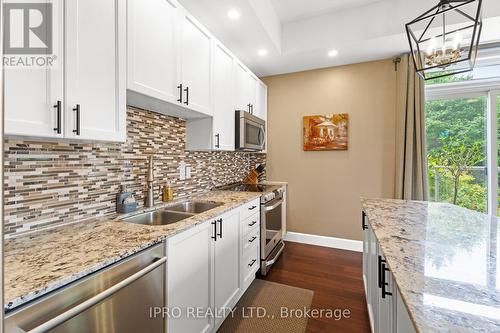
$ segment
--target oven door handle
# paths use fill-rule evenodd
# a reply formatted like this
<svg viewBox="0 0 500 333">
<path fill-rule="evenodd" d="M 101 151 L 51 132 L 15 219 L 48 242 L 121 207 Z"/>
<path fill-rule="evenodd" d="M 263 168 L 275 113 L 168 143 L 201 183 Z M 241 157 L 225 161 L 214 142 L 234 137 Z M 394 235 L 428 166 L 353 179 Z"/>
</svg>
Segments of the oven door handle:
<svg viewBox="0 0 500 333">
<path fill-rule="evenodd" d="M 279 250 L 276 253 L 273 258 L 274 259 L 269 260 L 265 262 L 266 267 L 273 265 L 276 261 L 283 251 L 285 247 L 285 245 L 283 241 L 281 241 L 278 246 L 280 246 Z"/>
<path fill-rule="evenodd" d="M 281 199 L 279 200 L 275 203 L 269 206 L 263 206 L 265 207 L 264 210 L 265 212 L 269 212 L 269 211 L 273 210 L 279 206 L 283 203 L 283 200 Z"/>
</svg>

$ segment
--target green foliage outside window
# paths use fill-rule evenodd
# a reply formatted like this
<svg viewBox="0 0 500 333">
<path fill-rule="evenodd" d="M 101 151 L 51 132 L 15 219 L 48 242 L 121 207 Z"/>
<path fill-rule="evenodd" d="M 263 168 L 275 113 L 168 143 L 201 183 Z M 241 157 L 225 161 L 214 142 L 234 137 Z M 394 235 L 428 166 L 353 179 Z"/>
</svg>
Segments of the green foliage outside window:
<svg viewBox="0 0 500 333">
<path fill-rule="evenodd" d="M 431 201 L 438 197 L 439 201 L 453 203 L 471 209 L 487 213 L 487 182 L 486 163 L 487 159 L 486 150 L 486 109 L 487 97 L 482 97 L 427 101 L 426 106 L 426 130 L 428 154 L 429 176 L 429 191 Z M 471 77 L 460 77 L 452 76 L 432 80 L 431 84 L 453 82 L 467 80 Z M 436 183 L 439 187 L 439 192 L 436 196 Z M 500 116 L 500 103 L 497 109 Z"/>
</svg>

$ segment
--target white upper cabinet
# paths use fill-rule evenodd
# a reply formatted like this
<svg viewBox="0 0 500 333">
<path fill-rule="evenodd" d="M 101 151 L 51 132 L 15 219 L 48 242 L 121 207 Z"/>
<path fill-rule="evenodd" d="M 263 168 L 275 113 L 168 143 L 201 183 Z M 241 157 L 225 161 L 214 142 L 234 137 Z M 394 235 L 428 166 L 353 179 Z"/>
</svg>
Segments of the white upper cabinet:
<svg viewBox="0 0 500 333">
<path fill-rule="evenodd" d="M 235 142 L 234 134 L 235 130 L 235 111 L 234 88 L 234 56 L 220 44 L 216 44 L 214 52 L 214 65 L 213 96 L 213 149 L 218 150 L 234 150 Z"/>
<path fill-rule="evenodd" d="M 266 120 L 267 118 L 267 86 L 263 83 L 259 81 L 257 81 L 257 92 L 255 106 L 253 110 L 254 115 L 262 119 Z"/>
<path fill-rule="evenodd" d="M 177 74 L 177 36 L 178 32 L 177 19 L 179 8 L 177 2 L 169 0 L 128 0 L 128 89 L 171 103 L 179 103 L 180 97 L 179 85 L 180 79 Z"/>
<path fill-rule="evenodd" d="M 180 26 L 181 30 L 180 47 L 180 73 L 183 95 L 182 103 L 189 108 L 204 114 L 211 114 L 210 104 L 211 100 L 211 88 L 210 84 L 211 74 L 211 61 L 212 56 L 211 52 L 212 38 L 208 31 L 191 16 L 183 10 L 182 13 Z"/>
<path fill-rule="evenodd" d="M 53 2 L 53 52 L 57 59 L 53 66 L 47 66 L 39 69 L 14 67 L 6 67 L 4 73 L 4 88 L 5 134 L 41 137 L 63 137 L 62 127 L 64 102 L 63 98 L 64 92 L 64 57 L 63 47 L 64 43 L 64 9 L 61 2 L 57 1 Z"/>
<path fill-rule="evenodd" d="M 68 0 L 64 2 L 50 1 L 53 5 L 54 25 L 53 36 L 54 44 L 53 53 L 57 58 L 54 66 L 43 69 L 7 69 L 5 80 L 6 126 L 6 134 L 42 137 L 63 138 L 108 141 L 125 141 L 126 137 L 126 4 L 116 0 Z"/>
<path fill-rule="evenodd" d="M 249 94 L 251 82 L 250 79 L 251 77 L 249 71 L 241 63 L 237 63 L 235 71 L 236 89 L 236 110 L 250 111 L 250 98 Z"/>
<path fill-rule="evenodd" d="M 66 102 L 66 137 L 94 140 L 126 141 L 126 58 L 126 3 L 116 0 L 67 0 L 66 5 L 66 20 L 67 24 L 66 39 L 66 85 L 67 89 Z"/>
</svg>

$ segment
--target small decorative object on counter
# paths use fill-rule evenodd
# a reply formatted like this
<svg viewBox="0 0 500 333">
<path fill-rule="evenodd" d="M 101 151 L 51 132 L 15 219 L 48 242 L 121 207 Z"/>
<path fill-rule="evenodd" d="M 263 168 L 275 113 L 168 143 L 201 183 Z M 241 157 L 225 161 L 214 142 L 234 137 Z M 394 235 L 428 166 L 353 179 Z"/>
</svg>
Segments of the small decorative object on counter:
<svg viewBox="0 0 500 333">
<path fill-rule="evenodd" d="M 173 201 L 173 190 L 170 184 L 170 182 L 169 181 L 165 187 L 164 185 L 161 191 L 162 193 L 162 201 L 165 202 Z"/>
<path fill-rule="evenodd" d="M 117 194 L 116 199 L 116 209 L 118 213 L 128 213 L 133 212 L 137 210 L 138 205 L 132 193 L 127 191 L 126 187 L 123 185 L 121 185 L 121 190 L 119 194 Z"/>
<path fill-rule="evenodd" d="M 246 184 L 257 184 L 259 176 L 262 175 L 263 172 L 265 168 L 262 164 L 257 167 L 257 168 L 253 170 L 244 178 L 243 183 Z"/>
</svg>

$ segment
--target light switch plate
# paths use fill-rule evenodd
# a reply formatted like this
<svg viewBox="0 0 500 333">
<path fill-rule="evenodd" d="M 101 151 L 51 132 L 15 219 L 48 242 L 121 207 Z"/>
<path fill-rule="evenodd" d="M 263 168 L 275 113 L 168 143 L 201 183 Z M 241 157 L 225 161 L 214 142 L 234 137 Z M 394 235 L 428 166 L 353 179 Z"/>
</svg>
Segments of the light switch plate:
<svg viewBox="0 0 500 333">
<path fill-rule="evenodd" d="M 186 164 L 183 162 L 181 162 L 179 168 L 179 179 L 181 180 L 185 180 L 186 178 Z"/>
<path fill-rule="evenodd" d="M 191 179 L 191 177 L 192 167 L 190 166 L 186 166 L 185 169 L 185 178 L 187 179 Z"/>
</svg>

